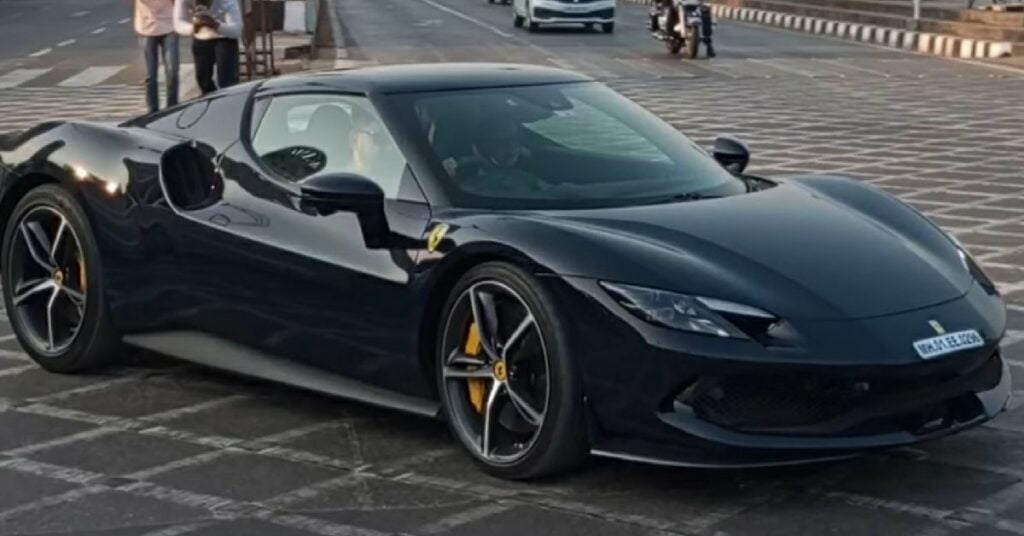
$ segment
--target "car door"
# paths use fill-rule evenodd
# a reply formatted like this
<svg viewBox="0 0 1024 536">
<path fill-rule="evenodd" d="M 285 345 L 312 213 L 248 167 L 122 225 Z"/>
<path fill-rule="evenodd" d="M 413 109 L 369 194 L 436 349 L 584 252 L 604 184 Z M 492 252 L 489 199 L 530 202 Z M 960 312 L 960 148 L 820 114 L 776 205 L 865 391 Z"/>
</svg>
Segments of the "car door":
<svg viewBox="0 0 1024 536">
<path fill-rule="evenodd" d="M 385 193 L 385 210 L 392 233 L 412 239 L 421 238 L 429 221 L 429 208 L 404 158 L 368 97 L 319 93 L 256 95 L 250 128 L 243 126 L 240 139 L 220 155 L 216 164 L 224 184 L 218 202 L 180 212 L 191 224 L 193 247 L 212 276 L 203 290 L 217 297 L 201 316 L 207 332 L 282 359 L 292 360 L 409 394 L 427 394 L 416 361 L 415 297 L 410 287 L 417 250 L 404 247 L 367 248 L 356 214 L 345 212 L 322 214 L 303 203 L 299 194 L 303 181 L 320 174 L 345 172 L 362 175 L 377 183 Z"/>
</svg>

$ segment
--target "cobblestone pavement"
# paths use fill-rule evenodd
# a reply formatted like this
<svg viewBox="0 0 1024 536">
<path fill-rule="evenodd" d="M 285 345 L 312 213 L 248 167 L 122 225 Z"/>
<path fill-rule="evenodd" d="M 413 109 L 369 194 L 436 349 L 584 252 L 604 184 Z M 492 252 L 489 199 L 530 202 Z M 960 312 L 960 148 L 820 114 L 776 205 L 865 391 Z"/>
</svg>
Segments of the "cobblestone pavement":
<svg viewBox="0 0 1024 536">
<path fill-rule="evenodd" d="M 48 375 L 29 363 L 3 321 L 0 338 L 0 534 L 176 535 L 263 534 L 378 535 L 382 534 L 599 535 L 701 534 L 719 536 L 817 534 L 1024 535 L 1024 415 L 1019 396 L 1011 411 L 983 427 L 944 440 L 832 464 L 773 470 L 709 471 L 658 468 L 598 460 L 576 475 L 539 483 L 515 484 L 487 478 L 458 450 L 440 423 L 234 377 L 144 353 L 126 356 L 123 364 L 92 376 Z M 706 145 L 719 133 L 737 134 L 752 145 L 754 172 L 772 176 L 820 170 L 852 175 L 898 194 L 954 233 L 978 256 L 1009 298 L 1010 331 L 1004 351 L 1018 377 L 1024 378 L 1024 160 L 1023 79 L 1019 74 L 729 23 L 719 26 L 721 60 L 684 63 L 666 59 L 662 50 L 642 33 L 642 9 L 624 5 L 615 36 L 553 31 L 534 36 L 511 30 L 507 9 L 469 0 L 344 0 L 338 4 L 351 62 L 464 60 L 466 43 L 478 44 L 472 58 L 562 64 L 597 75 Z M 125 117 L 142 106 L 137 87 L 0 89 L 0 130 L 23 127 L 47 117 Z"/>
</svg>

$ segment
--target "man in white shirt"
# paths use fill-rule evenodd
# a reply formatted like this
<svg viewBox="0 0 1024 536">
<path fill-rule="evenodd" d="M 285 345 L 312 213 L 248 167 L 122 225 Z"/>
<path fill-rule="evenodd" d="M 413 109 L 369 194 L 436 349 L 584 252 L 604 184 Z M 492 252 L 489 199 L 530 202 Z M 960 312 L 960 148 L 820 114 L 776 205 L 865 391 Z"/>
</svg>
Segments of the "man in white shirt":
<svg viewBox="0 0 1024 536">
<path fill-rule="evenodd" d="M 242 29 L 242 19 L 238 0 L 174 0 L 174 27 L 178 34 L 192 37 L 192 48 L 197 83 L 204 95 L 218 89 L 225 88 L 238 83 L 239 79 L 239 40 Z M 213 76 L 216 67 L 216 84 Z"/>
<path fill-rule="evenodd" d="M 148 110 L 152 113 L 159 109 L 158 81 L 158 71 L 161 55 L 165 71 L 166 87 L 166 99 L 168 108 L 178 103 L 179 65 L 179 43 L 178 36 L 175 32 L 173 14 L 174 0 L 135 0 L 134 19 L 135 31 L 140 37 L 146 68 L 145 91 Z"/>
</svg>

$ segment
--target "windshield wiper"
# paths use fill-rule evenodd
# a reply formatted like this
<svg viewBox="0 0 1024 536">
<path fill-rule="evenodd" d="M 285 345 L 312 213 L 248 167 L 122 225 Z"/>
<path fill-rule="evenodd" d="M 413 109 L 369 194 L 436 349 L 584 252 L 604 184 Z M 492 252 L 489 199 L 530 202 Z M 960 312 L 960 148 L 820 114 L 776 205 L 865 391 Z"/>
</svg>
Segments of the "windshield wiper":
<svg viewBox="0 0 1024 536">
<path fill-rule="evenodd" d="M 712 195 L 695 192 L 690 192 L 686 193 L 676 194 L 670 196 L 657 199 L 645 204 L 662 204 L 678 202 L 682 202 L 712 199 L 716 199 L 724 197 L 720 195 Z"/>
</svg>

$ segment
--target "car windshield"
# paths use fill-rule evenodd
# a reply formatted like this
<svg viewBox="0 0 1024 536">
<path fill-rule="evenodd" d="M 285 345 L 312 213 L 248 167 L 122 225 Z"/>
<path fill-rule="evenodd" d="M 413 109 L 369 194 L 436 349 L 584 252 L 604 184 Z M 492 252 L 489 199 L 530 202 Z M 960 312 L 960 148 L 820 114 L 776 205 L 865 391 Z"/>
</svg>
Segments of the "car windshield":
<svg viewBox="0 0 1024 536">
<path fill-rule="evenodd" d="M 407 94 L 397 98 L 418 128 L 421 145 L 454 205 L 461 207 L 495 209 L 563 209 L 628 206 L 733 195 L 747 191 L 745 185 L 681 133 L 635 103 L 599 83 L 580 83 Z"/>
</svg>

